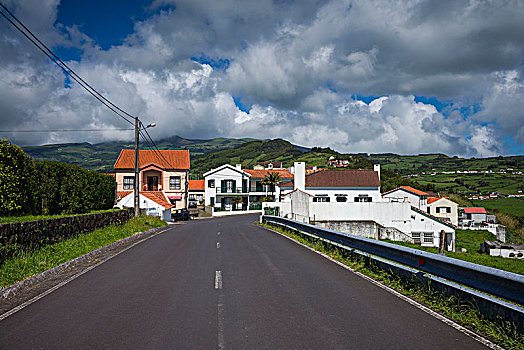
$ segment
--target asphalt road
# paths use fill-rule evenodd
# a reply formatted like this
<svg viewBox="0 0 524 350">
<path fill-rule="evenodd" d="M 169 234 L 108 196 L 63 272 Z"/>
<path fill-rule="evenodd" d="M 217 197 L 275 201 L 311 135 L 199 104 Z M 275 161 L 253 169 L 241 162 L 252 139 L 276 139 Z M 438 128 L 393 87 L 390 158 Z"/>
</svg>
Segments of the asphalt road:
<svg viewBox="0 0 524 350">
<path fill-rule="evenodd" d="M 0 322 L 0 349 L 82 349 L 86 348 L 133 349 L 428 349 L 467 349 L 484 348 L 482 344 L 338 265 L 276 234 L 254 225 L 257 216 L 238 216 L 218 219 L 196 220 L 179 225 L 124 252 Z"/>
</svg>

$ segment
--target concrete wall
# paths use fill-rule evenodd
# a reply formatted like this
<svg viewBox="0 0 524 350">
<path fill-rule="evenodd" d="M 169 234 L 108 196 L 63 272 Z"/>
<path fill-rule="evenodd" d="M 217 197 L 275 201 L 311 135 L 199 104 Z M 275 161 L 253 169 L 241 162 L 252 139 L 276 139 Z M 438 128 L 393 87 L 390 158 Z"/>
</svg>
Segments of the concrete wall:
<svg viewBox="0 0 524 350">
<path fill-rule="evenodd" d="M 379 231 L 380 225 L 372 221 L 315 221 L 313 224 L 320 227 L 330 229 L 341 232 L 347 233 L 358 236 L 362 237 L 375 239 L 379 239 Z"/>
</svg>

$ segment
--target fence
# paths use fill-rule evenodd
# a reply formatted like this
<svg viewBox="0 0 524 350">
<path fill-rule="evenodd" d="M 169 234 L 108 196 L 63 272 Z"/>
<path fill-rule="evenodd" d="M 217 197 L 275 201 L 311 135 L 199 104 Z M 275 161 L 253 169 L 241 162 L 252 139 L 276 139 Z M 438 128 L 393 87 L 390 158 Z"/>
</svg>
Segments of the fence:
<svg viewBox="0 0 524 350">
<path fill-rule="evenodd" d="M 520 327 L 524 327 L 524 308 L 487 295 L 479 297 L 479 293 L 463 286 L 469 287 L 519 304 L 524 306 L 524 275 L 508 272 L 415 249 L 367 238 L 355 236 L 279 217 L 264 215 L 261 220 L 303 232 L 347 249 L 348 247 L 379 257 L 377 261 L 386 269 L 407 271 L 411 274 L 420 275 L 421 271 L 428 273 L 424 276 L 432 279 L 432 283 L 445 284 L 444 288 L 459 290 L 461 294 L 469 293 L 468 298 L 474 301 L 480 308 L 489 309 L 487 313 L 491 315 L 499 315 L 516 323 L 520 322 Z"/>
</svg>

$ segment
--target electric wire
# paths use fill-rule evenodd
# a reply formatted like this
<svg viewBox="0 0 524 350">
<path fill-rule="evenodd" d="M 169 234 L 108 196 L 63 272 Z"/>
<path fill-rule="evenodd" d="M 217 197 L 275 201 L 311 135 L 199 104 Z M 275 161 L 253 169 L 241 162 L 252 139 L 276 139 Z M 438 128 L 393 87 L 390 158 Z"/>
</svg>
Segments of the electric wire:
<svg viewBox="0 0 524 350">
<path fill-rule="evenodd" d="M 124 116 L 120 114 L 117 110 L 129 117 L 134 119 L 134 117 L 114 104 L 92 87 L 80 77 L 57 56 L 44 44 L 13 14 L 9 10 L 1 1 L 0 6 L 18 23 L 31 35 L 31 37 L 25 32 L 4 13 L 0 10 L 0 14 L 7 20 L 20 32 L 34 45 L 39 49 L 60 68 L 69 76 L 94 97 L 116 114 L 127 122 L 133 125 L 133 122 L 129 120 Z M 40 46 L 41 44 L 45 49 L 45 50 Z"/>
<path fill-rule="evenodd" d="M 108 130 L 115 131 L 128 131 L 135 130 L 130 128 L 126 129 L 116 128 L 107 128 L 103 129 L 62 129 L 40 130 L 0 130 L 0 132 L 11 133 L 28 133 L 49 132 L 100 132 Z"/>
</svg>

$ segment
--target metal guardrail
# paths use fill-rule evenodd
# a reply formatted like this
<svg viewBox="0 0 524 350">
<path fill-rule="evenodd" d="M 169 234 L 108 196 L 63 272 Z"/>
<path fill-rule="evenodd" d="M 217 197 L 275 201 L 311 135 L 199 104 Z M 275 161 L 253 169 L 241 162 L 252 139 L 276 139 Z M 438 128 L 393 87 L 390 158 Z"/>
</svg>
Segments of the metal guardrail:
<svg viewBox="0 0 524 350">
<path fill-rule="evenodd" d="M 399 263 L 467 286 L 511 301 L 524 306 L 524 276 L 519 274 L 504 271 L 436 254 L 394 244 L 356 236 L 292 220 L 274 216 L 263 215 L 261 220 L 279 224 L 320 237 L 327 240 Z"/>
</svg>

